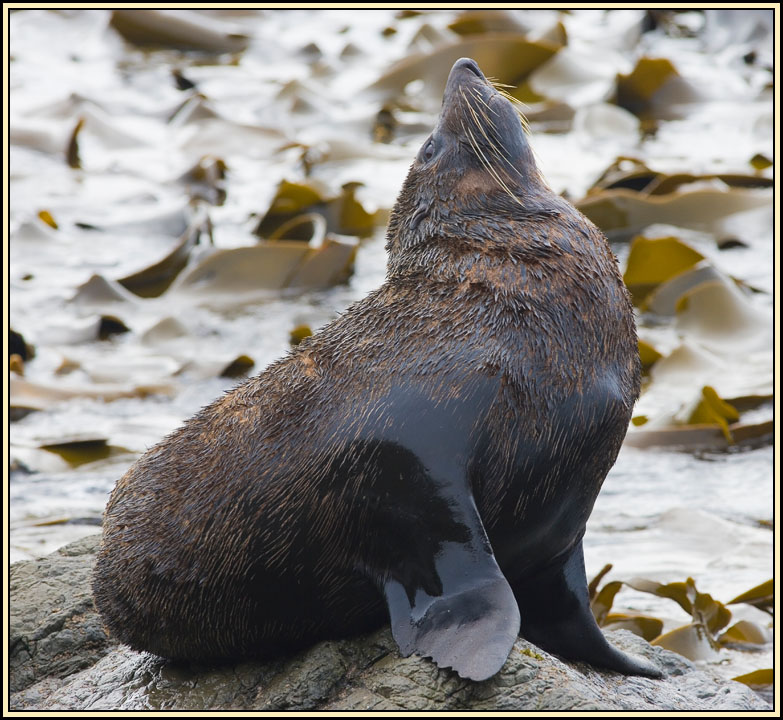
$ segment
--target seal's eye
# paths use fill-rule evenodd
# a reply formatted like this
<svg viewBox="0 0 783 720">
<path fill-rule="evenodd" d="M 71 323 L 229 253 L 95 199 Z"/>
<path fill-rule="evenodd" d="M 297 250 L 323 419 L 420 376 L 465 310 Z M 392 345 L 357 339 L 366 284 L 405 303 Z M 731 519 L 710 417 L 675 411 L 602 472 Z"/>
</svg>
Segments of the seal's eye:
<svg viewBox="0 0 783 720">
<path fill-rule="evenodd" d="M 431 137 L 420 151 L 419 157 L 420 161 L 425 163 L 429 161 L 434 157 L 436 150 L 435 142 Z"/>
</svg>

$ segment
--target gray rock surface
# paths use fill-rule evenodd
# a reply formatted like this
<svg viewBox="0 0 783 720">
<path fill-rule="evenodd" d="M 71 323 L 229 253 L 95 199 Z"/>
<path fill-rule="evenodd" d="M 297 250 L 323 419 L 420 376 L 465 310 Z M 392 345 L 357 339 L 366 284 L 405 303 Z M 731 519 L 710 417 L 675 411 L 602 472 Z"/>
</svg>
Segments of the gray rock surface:
<svg viewBox="0 0 783 720">
<path fill-rule="evenodd" d="M 9 631 L 9 679 L 11 692 L 21 690 L 43 678 L 61 678 L 92 665 L 107 653 L 113 645 L 108 639 L 93 605 L 91 586 L 91 574 L 100 535 L 90 535 L 38 560 L 20 562 L 12 565 L 9 572 L 10 608 Z"/>
<path fill-rule="evenodd" d="M 418 657 L 401 658 L 387 628 L 355 639 L 323 642 L 297 655 L 267 663 L 249 662 L 218 667 L 173 663 L 114 644 L 105 634 L 92 605 L 89 580 L 99 536 L 89 536 L 41 560 L 19 563 L 11 567 L 10 680 L 10 708 L 17 710 L 344 710 L 419 710 L 550 711 L 573 710 L 770 710 L 770 706 L 744 685 L 726 681 L 672 653 L 651 646 L 626 630 L 608 633 L 614 645 L 655 662 L 666 674 L 662 680 L 623 676 L 582 665 L 564 663 L 520 638 L 500 674 L 482 683 L 469 682 Z"/>
</svg>

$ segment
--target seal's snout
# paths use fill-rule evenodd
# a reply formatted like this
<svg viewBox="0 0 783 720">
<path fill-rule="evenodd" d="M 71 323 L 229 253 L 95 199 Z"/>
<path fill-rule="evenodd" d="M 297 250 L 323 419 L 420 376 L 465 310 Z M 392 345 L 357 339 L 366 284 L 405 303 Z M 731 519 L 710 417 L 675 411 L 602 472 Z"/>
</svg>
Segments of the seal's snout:
<svg viewBox="0 0 783 720">
<path fill-rule="evenodd" d="M 452 74 L 463 69 L 467 70 L 471 72 L 481 79 L 485 79 L 483 74 L 476 62 L 470 58 L 462 58 L 457 60 L 452 68 L 451 72 Z"/>
<path fill-rule="evenodd" d="M 445 97 L 456 93 L 462 88 L 469 86 L 479 88 L 490 87 L 484 75 L 475 60 L 464 57 L 456 61 L 452 67 L 446 85 L 446 89 L 444 95 L 444 103 Z"/>
</svg>

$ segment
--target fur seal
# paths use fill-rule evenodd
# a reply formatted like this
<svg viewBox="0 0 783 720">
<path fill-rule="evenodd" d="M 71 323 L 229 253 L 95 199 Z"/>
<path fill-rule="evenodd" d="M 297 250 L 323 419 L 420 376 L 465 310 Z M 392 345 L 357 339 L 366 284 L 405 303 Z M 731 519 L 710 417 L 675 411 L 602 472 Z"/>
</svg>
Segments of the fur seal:
<svg viewBox="0 0 783 720">
<path fill-rule="evenodd" d="M 629 674 L 660 675 L 651 663 L 622 654 L 605 640 L 589 609 L 581 540 L 598 491 L 620 448 L 641 383 L 633 308 L 603 234 L 543 182 L 515 107 L 486 80 L 475 61 L 463 57 L 450 71 L 438 124 L 413 163 L 390 218 L 387 237 L 388 269 L 386 283 L 263 372 L 227 393 L 149 451 L 119 481 L 108 504 L 94 582 L 95 603 L 111 633 L 125 644 L 169 658 L 211 660 L 271 655 L 322 640 L 365 632 L 389 621 L 402 654 L 418 653 L 473 680 L 483 680 L 500 671 L 518 634 L 556 654 Z"/>
</svg>

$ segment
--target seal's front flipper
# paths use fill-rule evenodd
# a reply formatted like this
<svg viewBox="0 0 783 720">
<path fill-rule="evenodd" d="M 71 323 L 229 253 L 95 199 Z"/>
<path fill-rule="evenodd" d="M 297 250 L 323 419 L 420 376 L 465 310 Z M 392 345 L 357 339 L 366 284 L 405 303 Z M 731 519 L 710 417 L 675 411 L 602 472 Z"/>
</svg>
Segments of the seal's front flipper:
<svg viewBox="0 0 783 720">
<path fill-rule="evenodd" d="M 387 580 L 383 587 L 391 618 L 392 633 L 404 657 L 414 653 L 433 659 L 441 667 L 451 667 L 462 677 L 478 681 L 487 679 L 499 671 L 507 659 L 519 631 L 519 611 L 511 588 L 497 565 L 489 547 L 484 548 L 448 542 L 443 544 L 435 561 L 435 569 L 442 592 L 434 595 L 420 587 L 405 586 L 396 579 Z"/>
<path fill-rule="evenodd" d="M 662 676 L 661 671 L 650 662 L 625 654 L 609 644 L 597 624 L 590 608 L 581 540 L 563 562 L 548 567 L 534 575 L 527 575 L 513 586 L 521 614 L 521 633 L 524 638 L 550 652 L 568 659 L 587 662 L 593 665 L 629 675 L 640 675 L 657 678 Z"/>
<path fill-rule="evenodd" d="M 372 437 L 346 449 L 346 465 L 362 468 L 361 499 L 365 530 L 361 535 L 364 542 L 356 567 L 370 577 L 386 597 L 394 637 L 404 655 L 415 653 L 432 658 L 440 667 L 450 667 L 463 677 L 481 681 L 497 673 L 506 661 L 519 632 L 519 611 L 511 588 L 498 566 L 473 497 L 466 450 L 474 441 L 476 409 L 491 403 L 497 392 L 495 380 L 472 379 L 470 390 L 452 395 L 453 378 L 443 377 L 439 401 L 434 403 L 429 385 L 426 393 L 411 385 L 392 389 L 382 402 L 384 413 L 377 425 L 381 438 Z"/>
</svg>

